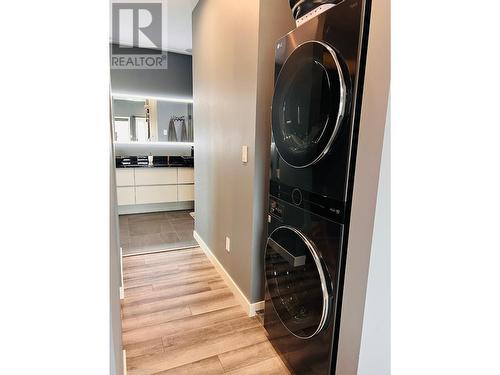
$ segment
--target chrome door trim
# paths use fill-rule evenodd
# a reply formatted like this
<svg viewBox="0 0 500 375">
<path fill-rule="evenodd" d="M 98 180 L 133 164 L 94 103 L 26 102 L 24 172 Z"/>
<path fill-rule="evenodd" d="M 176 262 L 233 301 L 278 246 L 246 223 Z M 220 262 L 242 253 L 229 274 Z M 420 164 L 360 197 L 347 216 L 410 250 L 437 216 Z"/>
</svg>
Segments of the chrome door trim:
<svg viewBox="0 0 500 375">
<path fill-rule="evenodd" d="M 289 163 L 281 154 L 278 146 L 276 148 L 282 160 L 287 164 L 294 168 L 301 169 L 309 167 L 321 160 L 329 151 L 334 140 L 340 128 L 340 126 L 345 114 L 347 94 L 347 90 L 342 69 L 336 53 L 333 48 L 324 42 L 316 40 L 310 40 L 299 44 L 287 58 L 283 64 L 283 67 L 277 77 L 275 86 L 274 95 L 276 95 L 276 88 L 282 73 L 288 61 L 292 57 L 293 53 L 306 44 L 311 43 L 317 43 L 326 48 L 333 58 L 336 65 L 339 77 L 340 87 L 340 98 L 339 109 L 334 129 L 328 142 L 324 149 L 318 156 L 316 159 L 304 166 L 299 166 Z M 330 116 L 329 115 L 325 124 L 325 129 L 330 120 Z M 327 74 L 328 80 L 330 80 L 330 78 Z"/>
<path fill-rule="evenodd" d="M 292 12 L 293 17 L 296 18 L 296 14 L 295 13 L 296 9 L 302 5 L 307 1 L 305 0 L 301 0 L 299 1 L 293 6 L 291 10 Z"/>
<path fill-rule="evenodd" d="M 330 309 L 331 302 L 328 285 L 327 277 L 325 274 L 321 257 L 317 248 L 314 243 L 307 238 L 302 232 L 288 225 L 284 225 L 277 228 L 270 234 L 266 243 L 266 254 L 268 244 L 267 244 L 275 232 L 281 229 L 286 229 L 291 231 L 298 235 L 303 241 L 312 255 L 320 277 L 323 300 L 323 305 L 321 318 L 317 328 L 314 333 L 306 337 L 299 336 L 289 330 L 279 314 L 274 304 L 272 295 L 270 299 L 272 305 L 278 317 L 283 325 L 291 334 L 300 339 L 307 340 L 318 334 L 325 327 L 328 317 L 328 313 Z M 266 278 L 266 284 L 267 282 L 267 276 Z"/>
</svg>

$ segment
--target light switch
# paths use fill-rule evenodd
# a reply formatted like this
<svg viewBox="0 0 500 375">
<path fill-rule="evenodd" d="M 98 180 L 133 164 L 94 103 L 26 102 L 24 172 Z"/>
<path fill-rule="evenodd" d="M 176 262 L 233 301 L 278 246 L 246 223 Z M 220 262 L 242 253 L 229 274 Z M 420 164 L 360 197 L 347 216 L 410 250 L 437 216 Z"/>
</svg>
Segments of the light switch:
<svg viewBox="0 0 500 375">
<path fill-rule="evenodd" d="M 230 238 L 228 237 L 226 237 L 226 245 L 225 243 L 226 251 L 229 252 L 230 252 Z"/>
<path fill-rule="evenodd" d="M 242 161 L 243 163 L 247 163 L 248 161 L 248 146 L 242 146 Z"/>
</svg>

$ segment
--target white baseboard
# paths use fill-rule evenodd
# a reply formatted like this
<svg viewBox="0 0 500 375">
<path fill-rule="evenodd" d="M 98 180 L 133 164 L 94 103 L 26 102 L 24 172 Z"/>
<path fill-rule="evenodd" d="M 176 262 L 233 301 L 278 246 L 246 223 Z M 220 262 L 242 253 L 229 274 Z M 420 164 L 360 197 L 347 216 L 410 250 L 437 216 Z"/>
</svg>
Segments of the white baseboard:
<svg viewBox="0 0 500 375">
<path fill-rule="evenodd" d="M 123 299 L 122 294 L 122 289 L 124 289 L 124 282 L 123 259 L 123 250 L 121 246 L 120 249 L 120 264 L 121 280 L 120 295 L 120 299 Z"/>
<path fill-rule="evenodd" d="M 255 306 L 255 311 L 257 311 L 264 310 L 265 306 L 265 301 L 260 301 L 254 304 Z"/>
<path fill-rule="evenodd" d="M 185 202 L 157 203 L 155 204 L 140 204 L 132 205 L 118 206 L 118 214 L 122 215 L 145 213 L 161 212 L 166 211 L 189 210 L 194 210 L 194 201 L 187 201 Z"/>
<path fill-rule="evenodd" d="M 123 374 L 126 375 L 127 375 L 127 363 L 126 350 L 123 350 Z"/>
<path fill-rule="evenodd" d="M 248 315 L 248 316 L 252 317 L 256 315 L 256 311 L 260 310 L 264 308 L 264 301 L 261 301 L 251 304 L 244 294 L 225 269 L 213 253 L 208 246 L 198 234 L 196 231 L 193 231 L 193 236 L 216 269 L 228 285 L 235 297 L 242 306 Z"/>
</svg>

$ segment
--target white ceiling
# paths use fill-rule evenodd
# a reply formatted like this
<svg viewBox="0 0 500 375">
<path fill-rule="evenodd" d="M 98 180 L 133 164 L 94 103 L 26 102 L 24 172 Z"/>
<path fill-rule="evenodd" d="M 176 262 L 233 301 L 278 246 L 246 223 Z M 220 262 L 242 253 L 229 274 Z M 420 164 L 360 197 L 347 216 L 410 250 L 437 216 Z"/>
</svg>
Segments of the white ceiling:
<svg viewBox="0 0 500 375">
<path fill-rule="evenodd" d="M 168 42 L 169 50 L 177 52 L 187 53 L 186 50 L 191 50 L 192 46 L 192 11 L 198 2 L 200 0 L 168 0 Z"/>
<path fill-rule="evenodd" d="M 168 49 L 169 51 L 187 54 L 191 54 L 192 44 L 192 11 L 200 0 L 166 0 L 168 16 L 167 26 L 167 30 L 164 30 L 163 38 L 167 41 Z M 122 41 L 122 44 L 127 45 L 132 45 L 132 41 Z M 112 40 L 112 42 L 116 43 L 119 41 Z"/>
</svg>

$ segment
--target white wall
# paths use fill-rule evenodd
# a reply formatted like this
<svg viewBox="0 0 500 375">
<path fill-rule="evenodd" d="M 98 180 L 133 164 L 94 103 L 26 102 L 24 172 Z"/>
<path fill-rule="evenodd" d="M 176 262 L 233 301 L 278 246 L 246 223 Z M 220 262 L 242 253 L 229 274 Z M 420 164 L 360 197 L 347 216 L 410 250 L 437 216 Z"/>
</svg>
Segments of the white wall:
<svg viewBox="0 0 500 375">
<path fill-rule="evenodd" d="M 121 375 L 124 373 L 123 364 L 121 310 L 121 305 L 119 291 L 121 284 L 121 266 L 117 207 L 116 184 L 114 153 L 111 142 L 111 131 L 110 134 L 110 157 L 109 161 L 110 165 L 110 251 L 109 255 L 110 267 L 110 281 L 109 285 L 110 291 L 110 375 Z"/>
<path fill-rule="evenodd" d="M 373 238 L 382 153 L 387 115 L 390 80 L 390 0 L 378 0 L 372 2 L 363 95 L 361 111 L 357 154 L 346 262 L 336 368 L 336 375 L 358 375 L 361 345 L 364 325 L 366 295 L 370 270 L 370 258 Z M 374 277 L 379 277 L 378 273 L 383 270 L 373 271 Z M 376 371 L 376 375 L 385 375 L 385 373 Z M 367 351 L 373 350 L 364 346 Z"/>
<path fill-rule="evenodd" d="M 391 245 L 390 230 L 391 224 L 390 181 L 390 109 L 389 107 L 387 118 L 383 149 L 373 236 L 367 288 L 359 362 L 358 375 L 381 375 L 390 374 L 390 352 L 391 346 L 390 333 L 391 305 L 390 288 L 391 278 L 390 274 L 391 260 Z"/>
</svg>

